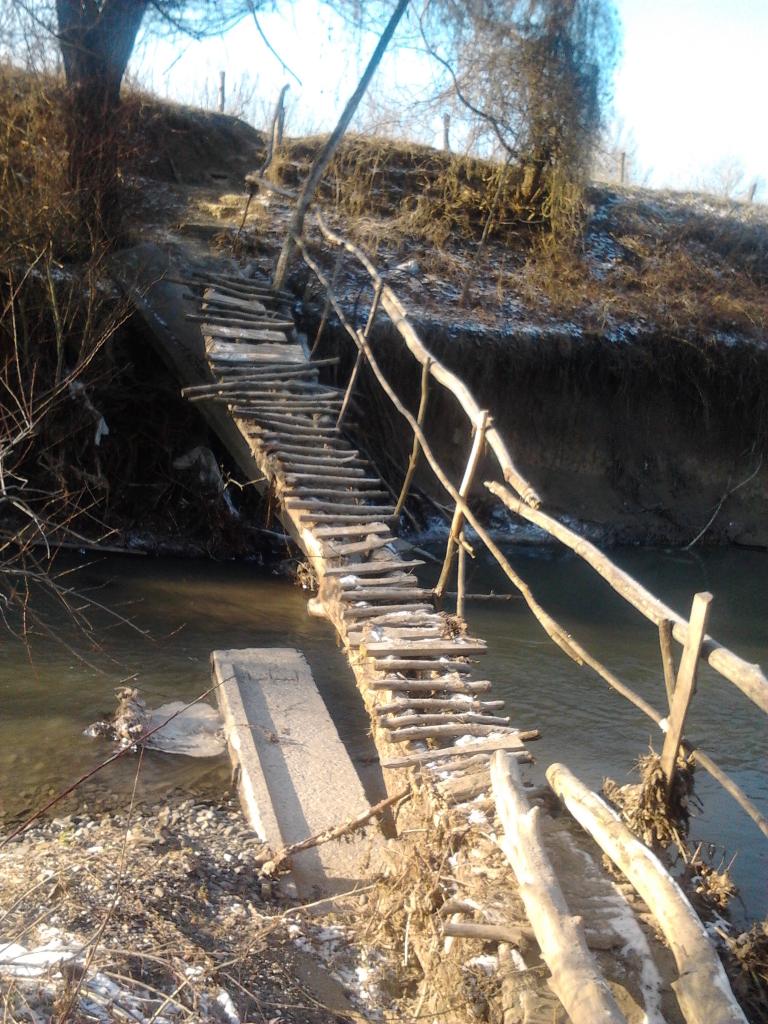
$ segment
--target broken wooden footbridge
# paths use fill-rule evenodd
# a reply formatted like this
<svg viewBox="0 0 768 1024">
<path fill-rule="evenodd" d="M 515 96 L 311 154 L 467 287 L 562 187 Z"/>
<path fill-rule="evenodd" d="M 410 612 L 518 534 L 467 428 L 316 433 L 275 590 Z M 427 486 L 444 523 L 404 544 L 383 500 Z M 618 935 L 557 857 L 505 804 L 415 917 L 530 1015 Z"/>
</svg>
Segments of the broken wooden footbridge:
<svg viewBox="0 0 768 1024">
<path fill-rule="evenodd" d="M 552 790 L 628 881 L 634 901 L 617 908 L 618 889 L 595 867 L 598 904 L 614 907 L 614 922 L 628 912 L 632 941 L 592 907 L 582 906 L 557 870 L 569 844 L 535 804 L 547 795 L 525 789 L 518 765 L 530 760 L 536 732 L 518 730 L 475 667 L 487 644 L 468 635 L 463 617 L 464 564 L 479 542 L 488 550 L 553 642 L 569 657 L 593 672 L 659 726 L 662 739 L 661 767 L 671 792 L 682 754 L 716 779 L 768 837 L 768 821 L 748 795 L 684 729 L 702 659 L 764 712 L 768 712 L 768 681 L 762 671 L 719 644 L 706 631 L 711 594 L 696 595 L 689 621 L 676 614 L 576 532 L 543 510 L 541 498 L 520 473 L 487 411 L 480 408 L 465 384 L 427 351 L 403 305 L 364 253 L 315 217 L 313 239 L 295 238 L 305 264 L 321 287 L 327 304 L 356 347 L 356 361 L 346 389 L 329 385 L 324 369 L 336 359 L 314 359 L 294 327 L 292 293 L 275 290 L 249 268 L 214 258 L 174 259 L 156 249 L 137 250 L 119 276 L 147 321 L 187 400 L 197 404 L 250 482 L 270 494 L 276 514 L 311 568 L 317 589 L 308 610 L 332 623 L 349 661 L 369 717 L 399 840 L 387 845 L 384 872 L 407 887 L 406 964 L 410 950 L 422 969 L 417 1002 L 424 1019 L 445 1022 L 484 1019 L 474 1002 L 455 1003 L 475 975 L 466 965 L 478 951 L 494 950 L 497 1006 L 485 1014 L 506 1024 L 567 1018 L 579 1024 L 647 1019 L 715 1024 L 745 1021 L 709 935 L 668 873 L 604 803 L 559 764 L 546 773 Z M 485 450 L 493 454 L 499 472 L 485 486 L 498 502 L 572 549 L 659 631 L 661 708 L 654 706 L 623 682 L 548 613 L 499 548 L 467 500 Z M 347 411 L 364 364 L 414 436 L 412 454 L 400 494 L 395 495 L 346 427 Z M 442 570 L 436 588 L 423 587 L 416 572 L 422 564 L 397 538 L 396 527 L 419 458 L 427 461 L 454 508 Z M 467 416 L 467 463 L 462 479 L 455 482 L 442 467 L 424 431 L 430 387 L 450 390 Z M 378 319 L 386 318 L 421 369 L 421 400 L 417 411 L 407 408 L 376 358 L 371 338 Z M 369 274 L 371 300 L 361 327 L 336 293 L 328 267 L 341 257 L 356 261 Z M 421 843 L 444 849 L 444 863 L 429 884 L 416 868 Z M 654 952 L 673 961 L 671 987 L 652 981 Z M 214 662 L 221 687 L 238 675 L 237 651 Z M 454 565 L 458 575 L 457 615 L 441 609 Z M 258 819 L 258 786 L 241 778 L 246 808 Z M 655 930 L 641 923 L 645 914 L 655 918 Z M 356 805 L 347 816 L 366 820 Z M 532 966 L 540 954 L 546 973 Z M 675 642 L 683 649 L 676 665 Z"/>
</svg>

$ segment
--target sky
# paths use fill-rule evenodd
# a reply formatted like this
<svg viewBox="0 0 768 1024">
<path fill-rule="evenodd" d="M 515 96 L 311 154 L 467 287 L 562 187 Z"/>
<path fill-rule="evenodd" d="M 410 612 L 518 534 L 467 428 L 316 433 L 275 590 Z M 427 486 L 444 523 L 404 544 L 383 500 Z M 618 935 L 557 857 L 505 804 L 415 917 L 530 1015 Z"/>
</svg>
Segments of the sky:
<svg viewBox="0 0 768 1024">
<path fill-rule="evenodd" d="M 623 29 L 622 51 L 616 73 L 614 95 L 615 139 L 628 153 L 634 178 L 653 187 L 717 189 L 738 178 L 741 191 L 756 179 L 763 183 L 758 197 L 768 200 L 768 133 L 764 130 L 768 52 L 768 0 L 619 0 L 616 4 Z M 273 47 L 301 80 L 300 85 L 265 47 L 250 17 L 226 36 L 202 42 L 145 40 L 137 50 L 130 69 L 135 77 L 161 95 L 214 107 L 220 69 L 226 69 L 230 109 L 241 108 L 258 127 L 265 125 L 281 85 L 290 82 L 287 130 L 290 135 L 330 129 L 354 87 L 376 40 L 370 35 L 351 40 L 342 23 L 317 0 L 296 0 L 280 4 L 281 12 L 260 15 L 260 24 Z M 373 86 L 392 95 L 390 106 L 402 111 L 411 97 L 423 96 L 434 73 L 429 63 L 409 48 L 388 55 Z M 422 140 L 440 145 L 441 129 L 438 116 L 420 124 Z"/>
</svg>

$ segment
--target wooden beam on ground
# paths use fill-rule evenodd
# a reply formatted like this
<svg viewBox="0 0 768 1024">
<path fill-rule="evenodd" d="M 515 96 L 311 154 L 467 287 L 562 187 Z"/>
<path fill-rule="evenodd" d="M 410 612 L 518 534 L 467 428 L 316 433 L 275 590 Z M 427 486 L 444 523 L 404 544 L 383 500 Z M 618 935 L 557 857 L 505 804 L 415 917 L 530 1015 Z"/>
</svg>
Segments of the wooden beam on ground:
<svg viewBox="0 0 768 1024">
<path fill-rule="evenodd" d="M 539 808 L 529 806 L 516 761 L 502 752 L 496 752 L 491 760 L 491 778 L 497 813 L 504 829 L 500 844 L 518 880 L 520 894 L 544 960 L 551 973 L 550 984 L 573 1024 L 627 1024 L 588 947 L 581 921 L 571 914 L 544 845 L 539 824 Z"/>
<path fill-rule="evenodd" d="M 633 885 L 656 919 L 674 956 L 680 976 L 672 985 L 687 1024 L 747 1024 L 747 1020 L 734 997 L 725 972 L 706 930 L 679 887 L 655 855 L 634 836 L 607 804 L 591 791 L 562 764 L 553 764 L 546 770 L 547 780 L 573 816 Z"/>
</svg>

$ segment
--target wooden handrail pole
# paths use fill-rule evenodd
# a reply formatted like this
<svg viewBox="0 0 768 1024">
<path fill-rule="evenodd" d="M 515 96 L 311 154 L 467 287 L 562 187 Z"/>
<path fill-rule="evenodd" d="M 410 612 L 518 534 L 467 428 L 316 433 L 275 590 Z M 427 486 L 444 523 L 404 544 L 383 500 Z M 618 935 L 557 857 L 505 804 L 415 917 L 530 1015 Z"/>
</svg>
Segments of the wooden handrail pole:
<svg viewBox="0 0 768 1024">
<path fill-rule="evenodd" d="M 417 466 L 421 449 L 418 437 L 415 432 L 408 465 L 399 497 L 395 509 L 395 516 L 399 516 L 404 506 Z M 423 427 L 427 406 L 429 390 L 429 374 L 431 359 L 427 359 L 422 366 L 420 399 L 416 421 L 420 429 Z"/>
<path fill-rule="evenodd" d="M 661 767 L 666 779 L 666 793 L 668 799 L 671 795 L 678 751 L 681 743 L 686 718 L 695 687 L 702 644 L 709 617 L 712 599 L 712 593 L 702 592 L 694 596 L 691 613 L 687 640 L 683 653 L 676 681 L 661 758 Z"/>
<path fill-rule="evenodd" d="M 321 340 L 328 318 L 331 308 L 331 301 L 327 293 L 320 322 L 309 355 L 311 360 Z M 334 291 L 340 274 L 343 262 L 344 251 L 342 249 L 337 255 L 331 280 L 331 289 Z"/>
<path fill-rule="evenodd" d="M 489 420 L 488 411 L 482 411 L 480 423 L 475 431 L 463 478 L 459 488 L 459 495 L 462 499 L 466 499 L 471 489 L 477 467 L 483 452 L 486 428 Z M 464 516 L 461 504 L 457 502 L 455 508 L 449 534 L 442 570 L 437 584 L 434 589 L 435 596 L 439 600 L 445 591 L 450 573 L 454 555 L 464 520 Z"/>
<path fill-rule="evenodd" d="M 661 619 L 658 625 L 659 637 L 665 685 L 667 696 L 668 706 L 671 710 L 675 688 L 675 669 L 672 645 L 672 622 L 668 619 Z"/>
<path fill-rule="evenodd" d="M 374 288 L 374 294 L 365 329 L 360 337 L 362 343 L 358 348 L 357 356 L 347 387 L 337 420 L 336 427 L 340 428 L 346 413 L 361 365 L 363 361 L 370 330 L 373 324 L 380 302 L 383 284 L 379 281 Z"/>
<path fill-rule="evenodd" d="M 664 618 L 672 621 L 672 635 L 683 647 L 687 642 L 689 623 L 660 600 L 626 572 L 621 569 L 593 544 L 557 519 L 520 501 L 508 488 L 491 480 L 484 485 L 513 512 L 538 526 L 570 548 L 585 561 L 618 593 L 639 612 L 656 625 Z M 710 636 L 705 636 L 701 654 L 716 672 L 733 683 L 768 715 L 768 679 L 758 664 L 749 663 L 719 643 Z"/>
<path fill-rule="evenodd" d="M 459 536 L 458 557 L 457 590 L 456 616 L 460 619 L 464 620 L 465 600 L 466 559 L 466 547 L 463 541 L 464 534 L 462 530 Z"/>
</svg>

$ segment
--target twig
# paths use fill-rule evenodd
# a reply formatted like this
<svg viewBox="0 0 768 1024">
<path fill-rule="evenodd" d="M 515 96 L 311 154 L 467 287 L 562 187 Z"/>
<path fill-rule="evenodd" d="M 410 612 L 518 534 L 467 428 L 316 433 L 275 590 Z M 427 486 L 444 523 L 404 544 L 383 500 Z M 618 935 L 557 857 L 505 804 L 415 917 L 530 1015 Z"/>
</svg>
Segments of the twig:
<svg viewBox="0 0 768 1024">
<path fill-rule="evenodd" d="M 362 813 L 332 828 L 324 830 L 308 838 L 284 847 L 275 854 L 273 858 L 264 863 L 262 869 L 265 874 L 273 874 L 292 854 L 318 846 L 351 833 L 366 825 L 372 818 L 380 814 L 389 807 L 394 804 L 409 798 L 412 792 L 409 786 L 393 796 L 387 798 L 369 807 Z"/>
<path fill-rule="evenodd" d="M 753 472 L 740 482 L 734 486 L 730 488 L 730 476 L 726 490 L 721 497 L 710 518 L 703 528 L 683 550 L 687 551 L 692 549 L 696 544 L 705 534 L 713 524 L 725 502 L 729 497 L 752 480 L 757 474 L 761 468 L 763 459 L 761 454 L 757 465 Z"/>
</svg>

